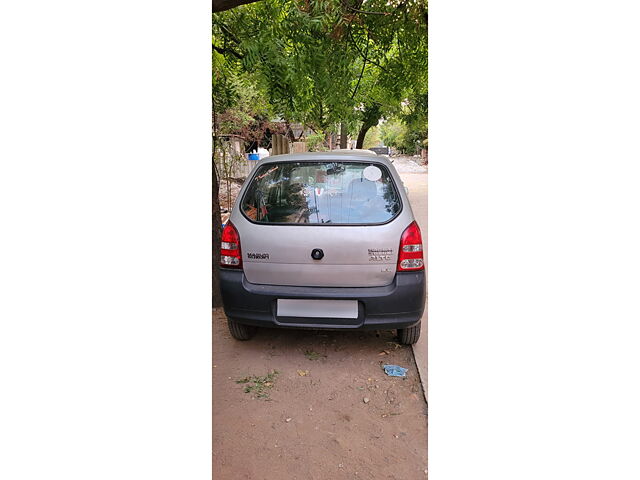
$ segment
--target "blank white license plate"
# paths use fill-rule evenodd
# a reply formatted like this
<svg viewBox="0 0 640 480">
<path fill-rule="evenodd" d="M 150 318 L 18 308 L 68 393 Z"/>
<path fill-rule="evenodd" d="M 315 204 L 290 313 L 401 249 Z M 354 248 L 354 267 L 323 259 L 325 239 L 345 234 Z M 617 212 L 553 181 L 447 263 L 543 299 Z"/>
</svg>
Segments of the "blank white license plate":
<svg viewBox="0 0 640 480">
<path fill-rule="evenodd" d="M 277 316 L 294 317 L 333 318 L 358 318 L 358 304 L 357 300 L 317 300 L 295 299 L 277 299 Z"/>
</svg>

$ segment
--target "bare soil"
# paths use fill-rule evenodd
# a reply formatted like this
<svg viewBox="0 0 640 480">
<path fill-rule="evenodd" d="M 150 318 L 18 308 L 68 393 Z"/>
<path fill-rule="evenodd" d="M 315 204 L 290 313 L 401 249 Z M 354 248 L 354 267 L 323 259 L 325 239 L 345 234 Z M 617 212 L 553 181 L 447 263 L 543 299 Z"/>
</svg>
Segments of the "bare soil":
<svg viewBox="0 0 640 480">
<path fill-rule="evenodd" d="M 252 341 L 240 342 L 230 337 L 222 309 L 215 309 L 213 315 L 213 475 L 216 480 L 378 479 L 423 480 L 427 477 L 427 408 L 411 348 L 396 344 L 393 331 L 348 332 L 276 329 L 260 329 Z M 395 364 L 409 369 L 406 378 L 389 377 L 383 372 L 382 364 Z M 258 382 L 236 383 L 248 377 L 262 377 Z"/>
</svg>

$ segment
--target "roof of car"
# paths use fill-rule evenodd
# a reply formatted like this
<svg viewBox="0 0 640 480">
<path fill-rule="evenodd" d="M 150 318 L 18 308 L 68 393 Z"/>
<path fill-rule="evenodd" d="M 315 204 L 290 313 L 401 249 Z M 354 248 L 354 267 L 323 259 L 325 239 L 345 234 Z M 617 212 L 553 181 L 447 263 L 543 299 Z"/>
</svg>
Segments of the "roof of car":
<svg viewBox="0 0 640 480">
<path fill-rule="evenodd" d="M 335 151 L 294 153 L 278 155 L 271 155 L 260 160 L 259 163 L 284 162 L 320 160 L 342 161 L 357 160 L 361 161 L 365 158 L 370 159 L 383 164 L 390 164 L 388 157 L 384 155 L 378 155 L 373 152 L 366 150 L 333 150 Z"/>
<path fill-rule="evenodd" d="M 373 156 L 378 155 L 374 151 L 366 149 L 335 149 L 337 150 L 332 150 L 331 153 L 337 152 L 340 153 L 352 153 L 356 154 L 375 155 Z"/>
</svg>

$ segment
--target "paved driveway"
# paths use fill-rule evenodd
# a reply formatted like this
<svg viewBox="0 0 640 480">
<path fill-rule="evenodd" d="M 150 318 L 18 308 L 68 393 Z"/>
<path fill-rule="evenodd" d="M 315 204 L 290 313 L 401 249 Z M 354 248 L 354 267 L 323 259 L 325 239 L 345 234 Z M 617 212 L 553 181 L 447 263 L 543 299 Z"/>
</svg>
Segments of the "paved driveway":
<svg viewBox="0 0 640 480">
<path fill-rule="evenodd" d="M 409 190 L 409 197 L 414 215 L 421 229 L 425 251 L 425 262 L 427 258 L 428 237 L 427 222 L 427 213 L 428 195 L 427 168 L 422 166 L 417 165 L 414 161 L 406 157 L 399 157 L 393 162 L 400 175 L 405 185 Z M 415 358 L 420 374 L 426 399 L 428 394 L 427 385 L 427 327 L 428 309 L 426 309 L 422 319 L 422 327 L 420 339 L 413 347 Z"/>
</svg>

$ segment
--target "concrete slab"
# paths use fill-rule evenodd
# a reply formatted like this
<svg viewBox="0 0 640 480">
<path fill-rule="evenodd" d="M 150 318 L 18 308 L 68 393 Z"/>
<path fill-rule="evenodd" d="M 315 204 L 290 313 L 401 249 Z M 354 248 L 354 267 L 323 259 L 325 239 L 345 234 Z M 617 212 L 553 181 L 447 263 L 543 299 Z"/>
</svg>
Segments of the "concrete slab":
<svg viewBox="0 0 640 480">
<path fill-rule="evenodd" d="M 409 197 L 414 215 L 420 227 L 423 239 L 423 243 L 425 248 L 425 262 L 427 258 L 428 233 L 427 224 L 428 184 L 428 175 L 425 167 L 422 172 L 413 161 L 403 158 L 393 162 L 405 185 L 409 190 Z M 413 347 L 414 356 L 422 384 L 425 399 L 428 400 L 428 363 L 427 359 L 428 355 L 428 308 L 426 308 L 421 323 L 421 335 L 419 340 Z"/>
</svg>

